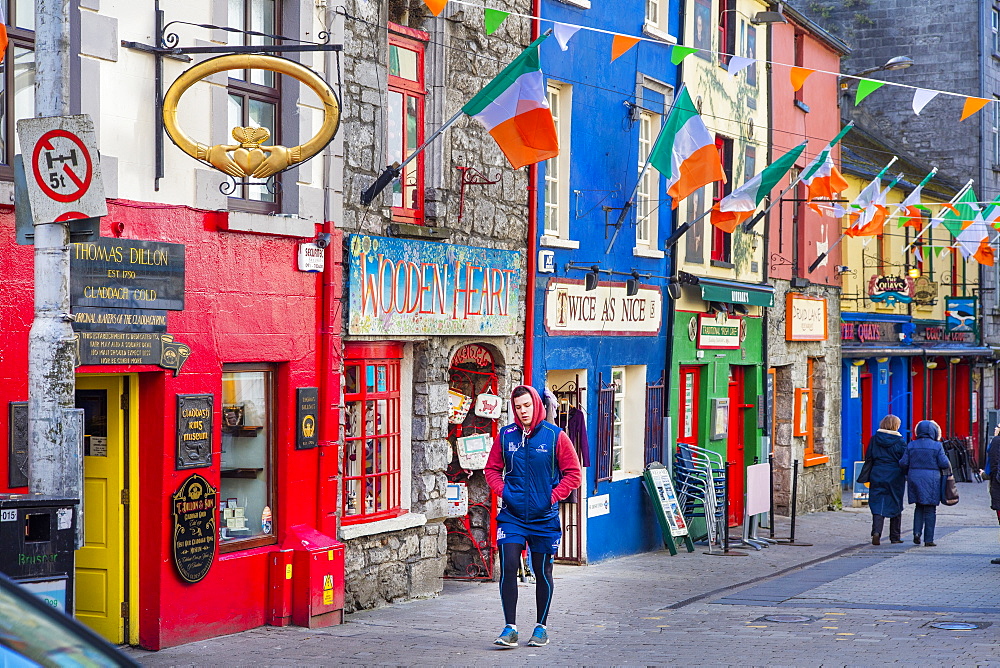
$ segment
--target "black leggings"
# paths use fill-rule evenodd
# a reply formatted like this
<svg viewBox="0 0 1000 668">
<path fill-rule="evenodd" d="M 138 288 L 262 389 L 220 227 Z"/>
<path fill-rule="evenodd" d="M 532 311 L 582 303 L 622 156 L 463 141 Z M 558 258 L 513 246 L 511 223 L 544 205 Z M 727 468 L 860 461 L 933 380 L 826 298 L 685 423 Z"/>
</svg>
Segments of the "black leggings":
<svg viewBox="0 0 1000 668">
<path fill-rule="evenodd" d="M 508 543 L 501 545 L 501 571 L 499 584 L 502 604 L 506 624 L 516 624 L 516 609 L 518 593 L 517 573 L 520 565 L 520 556 L 524 548 L 524 544 Z M 531 552 L 531 567 L 536 579 L 537 624 L 546 624 L 553 591 L 553 555 Z"/>
</svg>

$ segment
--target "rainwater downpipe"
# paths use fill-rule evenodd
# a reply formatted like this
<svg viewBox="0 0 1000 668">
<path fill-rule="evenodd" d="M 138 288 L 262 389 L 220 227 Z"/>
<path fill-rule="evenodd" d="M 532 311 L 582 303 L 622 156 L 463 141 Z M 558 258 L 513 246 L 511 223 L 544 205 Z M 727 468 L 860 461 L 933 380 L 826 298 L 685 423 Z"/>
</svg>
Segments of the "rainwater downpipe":
<svg viewBox="0 0 1000 668">
<path fill-rule="evenodd" d="M 525 297 L 525 330 L 523 354 L 523 383 L 533 385 L 532 370 L 534 341 L 536 274 L 536 258 L 538 250 L 538 235 L 537 194 L 538 163 L 528 165 L 528 174 L 527 195 L 528 199 L 527 226 L 526 286 Z M 532 19 L 530 30 L 531 41 L 537 39 L 540 33 L 539 19 Z M 541 0 L 532 0 L 531 16 L 540 17 Z"/>
</svg>

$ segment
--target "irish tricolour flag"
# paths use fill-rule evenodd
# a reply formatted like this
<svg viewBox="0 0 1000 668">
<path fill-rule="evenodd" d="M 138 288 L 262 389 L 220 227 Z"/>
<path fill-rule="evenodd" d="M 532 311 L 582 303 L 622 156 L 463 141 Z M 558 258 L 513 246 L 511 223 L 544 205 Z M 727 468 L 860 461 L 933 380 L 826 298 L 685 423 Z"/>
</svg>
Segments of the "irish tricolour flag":
<svg viewBox="0 0 1000 668">
<path fill-rule="evenodd" d="M 711 216 L 711 223 L 729 234 L 734 231 L 738 225 L 748 218 L 771 191 L 791 169 L 806 146 L 806 141 L 789 151 L 712 207 Z"/>
<path fill-rule="evenodd" d="M 667 182 L 667 192 L 672 198 L 672 205 L 675 209 L 681 200 L 705 185 L 725 179 L 720 157 L 713 137 L 704 124 L 686 88 L 681 87 L 671 111 L 650 153 L 649 163 L 665 177 Z"/>
<path fill-rule="evenodd" d="M 546 34 L 535 41 L 494 79 L 463 107 L 463 112 L 477 119 L 487 128 L 511 164 L 515 169 L 557 156 L 559 151 L 557 134 L 546 98 L 546 87 L 539 59 L 539 45 Z"/>
<path fill-rule="evenodd" d="M 820 209 L 814 200 L 819 199 L 833 200 L 835 195 L 842 192 L 848 188 L 848 184 L 837 168 L 833 158 L 833 148 L 851 128 L 853 124 L 846 125 L 821 153 L 802 172 L 801 182 L 807 186 L 809 206 L 819 213 Z"/>
</svg>

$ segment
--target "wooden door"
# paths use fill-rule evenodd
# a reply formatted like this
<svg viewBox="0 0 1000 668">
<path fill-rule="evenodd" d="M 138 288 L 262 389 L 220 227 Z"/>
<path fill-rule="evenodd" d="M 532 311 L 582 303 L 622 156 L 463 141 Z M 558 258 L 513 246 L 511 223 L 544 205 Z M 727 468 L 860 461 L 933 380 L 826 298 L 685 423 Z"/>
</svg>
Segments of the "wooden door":
<svg viewBox="0 0 1000 668">
<path fill-rule="evenodd" d="M 77 379 L 76 406 L 84 410 L 85 432 L 83 509 L 84 545 L 76 554 L 76 617 L 112 643 L 125 643 L 126 594 L 127 570 L 125 531 L 127 492 L 125 471 L 126 449 L 123 389 L 123 376 L 86 377 L 80 375 Z"/>
</svg>

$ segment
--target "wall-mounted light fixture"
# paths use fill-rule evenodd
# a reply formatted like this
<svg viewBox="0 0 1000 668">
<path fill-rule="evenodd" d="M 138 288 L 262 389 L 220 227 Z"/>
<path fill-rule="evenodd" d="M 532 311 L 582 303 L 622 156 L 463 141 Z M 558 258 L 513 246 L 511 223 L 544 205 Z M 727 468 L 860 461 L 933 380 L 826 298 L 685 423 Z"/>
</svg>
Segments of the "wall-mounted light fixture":
<svg viewBox="0 0 1000 668">
<path fill-rule="evenodd" d="M 928 369 L 936 369 L 938 365 L 939 364 L 935 361 L 928 361 L 924 366 Z"/>
<path fill-rule="evenodd" d="M 913 267 L 908 270 L 908 276 L 915 279 L 921 277 L 921 272 L 919 268 Z"/>
<path fill-rule="evenodd" d="M 585 291 L 594 291 L 598 286 L 600 268 L 595 264 L 590 271 L 585 274 Z"/>
<path fill-rule="evenodd" d="M 631 297 L 636 295 L 639 290 L 640 275 L 635 271 L 633 271 L 630 278 L 626 279 L 626 295 Z"/>
<path fill-rule="evenodd" d="M 960 362 L 961 362 L 961 358 L 957 357 L 953 357 L 949 359 L 949 360 L 951 364 L 956 364 Z"/>
<path fill-rule="evenodd" d="M 879 357 L 875 360 L 879 363 L 884 363 L 888 362 L 889 357 Z"/>
<path fill-rule="evenodd" d="M 866 362 L 866 360 L 862 358 L 858 359 L 854 359 L 851 364 L 858 367 L 863 366 Z"/>
</svg>

